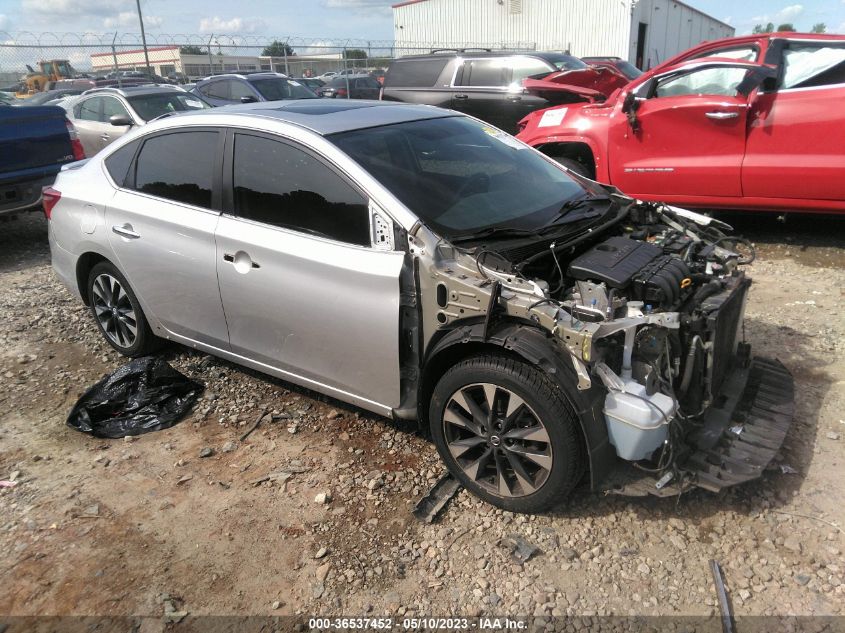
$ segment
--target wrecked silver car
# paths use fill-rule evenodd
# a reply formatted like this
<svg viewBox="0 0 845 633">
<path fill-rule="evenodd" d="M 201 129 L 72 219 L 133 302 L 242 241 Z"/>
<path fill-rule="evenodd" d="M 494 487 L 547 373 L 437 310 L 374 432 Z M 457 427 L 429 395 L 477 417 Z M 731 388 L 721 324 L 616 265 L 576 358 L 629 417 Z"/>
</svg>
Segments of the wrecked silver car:
<svg viewBox="0 0 845 633">
<path fill-rule="evenodd" d="M 778 362 L 753 358 L 743 338 L 743 313 L 750 282 L 743 269 L 754 258 L 749 243 L 729 236 L 729 226 L 685 210 L 633 200 L 612 188 L 575 176 L 514 138 L 467 116 L 435 108 L 368 102 L 328 103 L 316 101 L 251 105 L 169 117 L 130 134 L 83 165 L 65 169 L 45 196 L 54 269 L 86 303 L 108 343 L 130 357 L 149 353 L 162 338 L 177 341 L 394 418 L 417 422 L 430 432 L 448 469 L 471 492 L 499 507 L 520 512 L 541 511 L 561 502 L 586 476 L 593 489 L 636 494 L 674 494 L 693 484 L 713 491 L 761 476 L 785 437 L 792 416 L 792 377 Z"/>
</svg>

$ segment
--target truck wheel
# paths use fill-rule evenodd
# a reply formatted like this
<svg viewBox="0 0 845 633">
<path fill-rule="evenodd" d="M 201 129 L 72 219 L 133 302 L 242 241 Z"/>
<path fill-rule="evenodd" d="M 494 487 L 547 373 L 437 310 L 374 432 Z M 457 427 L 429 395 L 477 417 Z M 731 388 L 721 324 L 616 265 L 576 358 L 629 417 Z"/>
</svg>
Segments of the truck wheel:
<svg viewBox="0 0 845 633">
<path fill-rule="evenodd" d="M 586 178 L 592 178 L 588 168 L 584 164 L 577 160 L 560 156 L 556 156 L 552 155 L 551 158 L 566 169 Z"/>
<path fill-rule="evenodd" d="M 158 347 L 159 341 L 152 332 L 134 293 L 123 275 L 110 262 L 100 262 L 92 268 L 88 278 L 88 294 L 91 311 L 103 336 L 112 347 L 125 356 L 136 357 L 151 353 Z"/>
<path fill-rule="evenodd" d="M 579 482 L 584 472 L 584 446 L 574 411 L 548 376 L 528 364 L 504 356 L 486 355 L 464 360 L 448 370 L 436 385 L 431 399 L 429 415 L 433 439 L 440 455 L 451 473 L 473 494 L 504 510 L 530 513 L 543 511 L 563 501 Z"/>
</svg>

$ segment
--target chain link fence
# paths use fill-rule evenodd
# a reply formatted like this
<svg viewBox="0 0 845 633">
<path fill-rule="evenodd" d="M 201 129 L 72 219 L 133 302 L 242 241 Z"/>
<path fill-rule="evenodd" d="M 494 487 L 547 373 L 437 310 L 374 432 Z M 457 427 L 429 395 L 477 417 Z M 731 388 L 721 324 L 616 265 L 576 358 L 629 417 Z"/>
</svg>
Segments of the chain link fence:
<svg viewBox="0 0 845 633">
<path fill-rule="evenodd" d="M 0 31 L 0 91 L 22 97 L 45 89 L 49 82 L 64 79 L 88 79 L 100 82 L 140 79 L 166 80 L 177 83 L 193 82 L 210 75 L 233 72 L 266 71 L 281 72 L 293 77 L 327 77 L 331 72 L 382 72 L 394 57 L 425 53 L 441 49 L 533 50 L 536 46 L 530 42 L 397 42 L 385 40 L 313 38 L 210 34 L 204 35 L 178 35 L 148 34 L 144 48 L 140 34 L 42 33 L 8 33 Z"/>
</svg>

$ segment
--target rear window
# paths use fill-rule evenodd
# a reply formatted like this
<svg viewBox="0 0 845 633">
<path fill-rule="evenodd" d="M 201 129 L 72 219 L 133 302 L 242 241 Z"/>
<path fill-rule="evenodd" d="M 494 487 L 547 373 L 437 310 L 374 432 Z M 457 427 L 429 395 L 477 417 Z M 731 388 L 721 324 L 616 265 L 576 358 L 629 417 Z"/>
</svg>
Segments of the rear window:
<svg viewBox="0 0 845 633">
<path fill-rule="evenodd" d="M 449 61 L 448 57 L 435 59 L 410 60 L 406 61 L 399 60 L 391 63 L 385 75 L 384 87 L 431 87 L 435 85 L 437 80 Z"/>
<path fill-rule="evenodd" d="M 167 92 L 168 93 L 140 95 L 128 98 L 129 102 L 137 114 L 145 121 L 149 121 L 164 114 L 175 112 L 205 109 L 209 107 L 199 98 L 189 93 Z"/>
<path fill-rule="evenodd" d="M 104 161 L 105 166 L 111 177 L 119 187 L 123 187 L 133 158 L 139 145 L 139 141 L 135 141 L 125 145 L 111 154 Z"/>
</svg>

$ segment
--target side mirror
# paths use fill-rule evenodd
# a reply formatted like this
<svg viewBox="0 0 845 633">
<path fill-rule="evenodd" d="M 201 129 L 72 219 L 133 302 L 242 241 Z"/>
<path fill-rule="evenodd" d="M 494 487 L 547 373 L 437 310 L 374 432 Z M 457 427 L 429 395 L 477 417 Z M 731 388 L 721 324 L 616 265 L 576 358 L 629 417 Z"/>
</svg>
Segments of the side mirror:
<svg viewBox="0 0 845 633">
<path fill-rule="evenodd" d="M 621 109 L 623 113 L 628 114 L 635 111 L 638 107 L 638 103 L 637 98 L 634 92 L 628 92 L 623 101 Z"/>
<path fill-rule="evenodd" d="M 243 96 L 240 98 L 240 102 L 246 104 L 246 103 L 250 103 L 257 102 L 256 98 L 252 96 Z"/>
<path fill-rule="evenodd" d="M 110 117 L 109 121 L 112 126 L 124 127 L 133 125 L 133 121 L 129 117 L 125 115 L 115 114 Z"/>
</svg>

